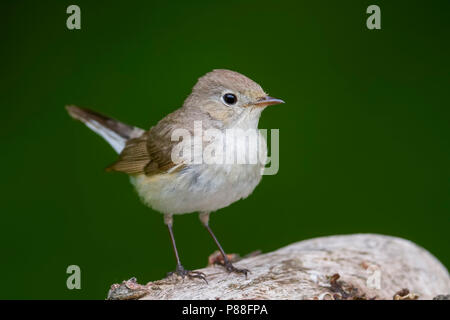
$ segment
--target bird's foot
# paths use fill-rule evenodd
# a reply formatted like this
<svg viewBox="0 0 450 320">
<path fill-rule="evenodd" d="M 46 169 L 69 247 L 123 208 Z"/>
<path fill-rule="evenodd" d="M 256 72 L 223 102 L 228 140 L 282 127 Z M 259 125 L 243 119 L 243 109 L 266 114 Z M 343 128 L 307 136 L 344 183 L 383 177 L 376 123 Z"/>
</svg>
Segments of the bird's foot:
<svg viewBox="0 0 450 320">
<path fill-rule="evenodd" d="M 224 266 L 226 269 L 228 273 L 237 273 L 244 274 L 247 279 L 247 274 L 251 272 L 248 269 L 242 268 L 243 269 L 234 267 L 234 265 L 229 261 L 225 263 Z"/>
<path fill-rule="evenodd" d="M 168 273 L 168 276 L 170 276 L 174 274 L 176 274 L 180 276 L 184 279 L 186 276 L 191 279 L 196 278 L 204 280 L 208 285 L 208 281 L 206 279 L 206 275 L 203 273 L 199 271 L 195 271 L 187 270 L 181 265 L 177 265 L 176 270 Z"/>
</svg>

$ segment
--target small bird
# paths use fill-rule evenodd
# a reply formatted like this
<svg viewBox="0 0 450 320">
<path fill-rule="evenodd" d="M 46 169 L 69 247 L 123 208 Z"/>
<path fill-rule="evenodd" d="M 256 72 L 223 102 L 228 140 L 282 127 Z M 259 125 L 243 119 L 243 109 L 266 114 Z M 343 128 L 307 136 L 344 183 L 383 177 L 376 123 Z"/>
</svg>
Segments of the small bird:
<svg viewBox="0 0 450 320">
<path fill-rule="evenodd" d="M 267 154 L 266 141 L 258 131 L 258 122 L 262 111 L 268 106 L 285 102 L 268 96 L 258 84 L 240 73 L 223 69 L 216 69 L 200 77 L 181 107 L 165 117 L 147 131 L 123 123 L 90 110 L 74 106 L 66 106 L 68 113 L 105 139 L 119 155 L 118 160 L 106 169 L 110 171 L 116 171 L 128 174 L 130 179 L 142 201 L 148 206 L 164 214 L 164 221 L 168 228 L 176 260 L 176 268 L 174 273 L 183 277 L 206 279 L 204 273 L 185 269 L 181 263 L 173 234 L 173 215 L 198 212 L 200 220 L 215 242 L 223 258 L 224 266 L 228 272 L 247 274 L 249 270 L 234 267 L 209 226 L 210 213 L 216 211 L 250 195 L 261 180 Z M 173 148 L 180 142 L 173 139 L 174 130 L 182 128 L 191 133 L 195 131 L 195 123 L 200 123 L 203 130 L 213 129 L 222 133 L 231 129 L 254 130 L 258 132 L 259 150 L 263 160 L 256 163 L 221 163 L 189 162 L 186 157 L 179 161 L 173 161 Z M 231 139 L 225 141 L 224 149 L 230 148 Z M 201 139 L 200 143 L 202 147 L 206 142 Z"/>
</svg>

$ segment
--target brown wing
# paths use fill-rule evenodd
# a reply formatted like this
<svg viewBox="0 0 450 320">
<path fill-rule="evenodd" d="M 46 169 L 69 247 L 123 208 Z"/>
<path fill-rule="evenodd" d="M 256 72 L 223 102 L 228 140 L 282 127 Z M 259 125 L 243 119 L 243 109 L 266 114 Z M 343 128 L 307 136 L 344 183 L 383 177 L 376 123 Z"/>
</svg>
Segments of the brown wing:
<svg viewBox="0 0 450 320">
<path fill-rule="evenodd" d="M 148 176 L 166 172 L 170 170 L 181 170 L 185 165 L 172 163 L 172 149 L 179 141 L 172 141 L 171 136 L 174 129 L 181 128 L 185 129 L 192 133 L 194 120 L 202 120 L 203 113 L 195 114 L 195 110 L 191 110 L 188 114 L 182 107 L 165 117 L 156 125 L 139 137 L 128 140 L 117 162 L 107 168 L 107 170 L 118 171 L 132 175 L 137 174 L 144 174 Z"/>
<path fill-rule="evenodd" d="M 149 137 L 146 142 L 147 144 L 147 151 L 151 160 L 144 168 L 144 173 L 149 176 L 155 174 L 155 173 L 166 172 L 172 168 L 176 165 L 171 159 L 171 155 L 173 143 L 170 141 L 161 140 L 156 137 L 152 135 L 152 131 L 149 132 Z"/>
<path fill-rule="evenodd" d="M 150 158 L 148 154 L 146 145 L 147 137 L 147 133 L 145 133 L 140 137 L 131 139 L 127 141 L 124 148 L 120 154 L 118 160 L 107 168 L 105 169 L 108 171 L 116 171 L 123 172 L 129 174 L 139 174 L 144 173 L 144 169 L 146 165 L 150 162 Z"/>
<path fill-rule="evenodd" d="M 149 176 L 160 173 L 166 172 L 176 166 L 176 164 L 172 162 L 171 153 L 173 142 L 169 140 L 163 139 L 163 137 L 157 136 L 151 131 L 146 132 L 140 137 L 128 140 L 117 161 L 106 169 L 108 171 L 117 171 L 126 173 L 131 175 L 142 174 Z M 182 168 L 182 166 L 178 166 L 177 170 Z"/>
</svg>

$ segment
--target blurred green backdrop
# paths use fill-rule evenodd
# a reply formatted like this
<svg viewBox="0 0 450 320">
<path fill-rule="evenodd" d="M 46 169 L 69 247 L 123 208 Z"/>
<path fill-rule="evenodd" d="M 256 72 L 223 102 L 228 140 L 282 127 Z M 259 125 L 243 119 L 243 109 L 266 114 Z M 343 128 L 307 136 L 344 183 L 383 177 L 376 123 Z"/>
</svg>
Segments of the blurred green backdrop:
<svg viewBox="0 0 450 320">
<path fill-rule="evenodd" d="M 141 204 L 125 175 L 106 173 L 103 169 L 115 160 L 116 154 L 103 140 L 67 116 L 64 105 L 74 104 L 91 108 L 146 129 L 182 104 L 198 77 L 215 68 L 227 68 L 241 72 L 258 82 L 272 95 L 284 99 L 287 104 L 264 111 L 260 128 L 280 128 L 280 172 L 274 176 L 267 176 L 250 197 L 212 215 L 212 226 L 227 251 L 244 254 L 257 249 L 267 252 L 299 240 L 326 235 L 371 232 L 407 238 L 428 249 L 446 265 L 450 267 L 449 202 L 450 153 L 449 106 L 449 1 L 231 1 L 159 1 L 3 1 L 1 5 L 1 28 L 0 75 L 2 116 L 1 253 L 2 298 L 104 298 L 111 284 L 136 276 L 141 283 L 161 278 L 175 266 L 167 231 L 160 215 Z M 182 260 L 187 268 L 203 267 L 216 247 L 194 215 L 175 216 L 175 232 Z M 82 30 L 72 32 L 66 28 L 66 7 L 74 2 L 81 7 Z M 382 30 L 369 31 L 366 27 L 366 7 L 378 3 L 382 14 Z M 80 265 L 82 273 L 82 290 L 66 289 L 66 267 L 72 264 Z"/>
</svg>

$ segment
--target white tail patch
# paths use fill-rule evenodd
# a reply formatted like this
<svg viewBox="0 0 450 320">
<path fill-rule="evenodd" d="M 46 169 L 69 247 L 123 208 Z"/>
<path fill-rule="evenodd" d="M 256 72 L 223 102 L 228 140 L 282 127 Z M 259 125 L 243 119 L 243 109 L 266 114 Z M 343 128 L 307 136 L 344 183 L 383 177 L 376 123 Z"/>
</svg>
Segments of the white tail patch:
<svg viewBox="0 0 450 320">
<path fill-rule="evenodd" d="M 124 148 L 127 140 L 119 135 L 115 132 L 101 125 L 101 124 L 94 120 L 91 119 L 84 122 L 86 126 L 106 140 L 116 152 L 120 154 Z"/>
</svg>

